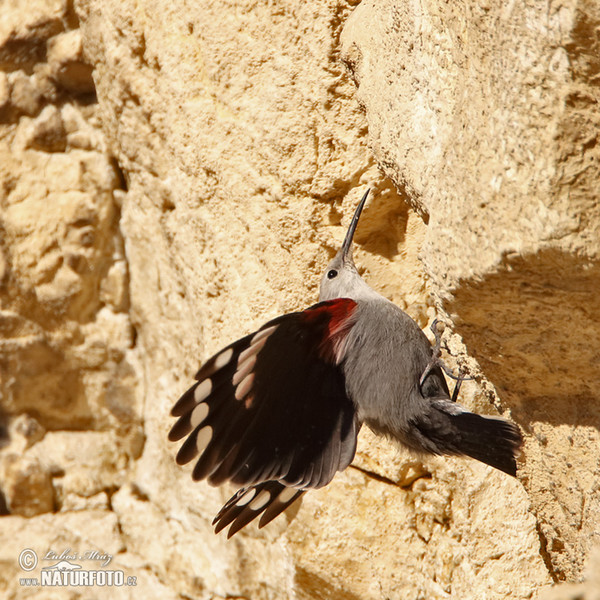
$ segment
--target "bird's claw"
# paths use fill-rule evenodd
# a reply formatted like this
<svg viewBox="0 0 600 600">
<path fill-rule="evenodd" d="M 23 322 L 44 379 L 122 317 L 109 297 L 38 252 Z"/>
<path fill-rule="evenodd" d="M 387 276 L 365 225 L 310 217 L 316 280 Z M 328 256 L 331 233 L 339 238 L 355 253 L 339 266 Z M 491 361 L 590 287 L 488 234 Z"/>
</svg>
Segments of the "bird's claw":
<svg viewBox="0 0 600 600">
<path fill-rule="evenodd" d="M 459 391 L 463 381 L 472 379 L 471 377 L 467 377 L 460 371 L 458 375 L 454 375 L 441 359 L 441 342 L 442 334 L 445 328 L 445 323 L 440 323 L 444 326 L 439 332 L 438 328 L 439 320 L 435 319 L 430 328 L 435 338 L 435 343 L 432 349 L 432 356 L 419 381 L 419 389 L 423 394 L 422 386 L 427 377 L 435 367 L 439 367 L 452 379 L 456 381 L 456 384 L 452 394 L 452 401 L 455 402 L 458 396 Z"/>
</svg>

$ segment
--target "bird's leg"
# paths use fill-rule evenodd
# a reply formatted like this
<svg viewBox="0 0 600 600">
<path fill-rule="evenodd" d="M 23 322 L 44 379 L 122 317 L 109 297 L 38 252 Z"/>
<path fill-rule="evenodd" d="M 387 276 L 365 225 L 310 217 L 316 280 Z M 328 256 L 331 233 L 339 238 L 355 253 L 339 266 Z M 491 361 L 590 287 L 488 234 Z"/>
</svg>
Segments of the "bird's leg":
<svg viewBox="0 0 600 600">
<path fill-rule="evenodd" d="M 456 384 L 452 396 L 452 401 L 455 402 L 458 396 L 459 391 L 463 381 L 473 379 L 460 372 L 458 376 L 454 375 L 441 359 L 441 338 L 445 327 L 440 331 L 438 331 L 438 320 L 435 319 L 430 328 L 435 338 L 435 344 L 432 349 L 432 355 L 431 359 L 420 378 L 419 387 L 422 393 L 422 385 L 429 374 L 437 365 L 452 379 L 456 381 Z"/>
<path fill-rule="evenodd" d="M 469 378 L 471 377 L 465 378 L 461 370 L 459 373 L 458 379 L 457 377 L 455 387 L 454 389 L 451 398 L 452 402 L 456 402 L 462 382 L 466 379 L 469 380 L 473 378 Z"/>
<path fill-rule="evenodd" d="M 465 376 L 461 370 L 458 375 L 454 375 L 446 365 L 439 358 L 438 364 L 443 370 L 447 376 L 456 381 L 455 387 L 452 394 L 451 401 L 456 402 L 457 397 L 463 381 L 467 380 L 471 380 L 474 378 Z"/>
<path fill-rule="evenodd" d="M 441 338 L 442 332 L 439 332 L 437 328 L 438 320 L 435 318 L 430 328 L 435 338 L 435 344 L 432 349 L 432 356 L 421 377 L 419 383 L 419 387 L 422 393 L 422 386 L 425 380 L 433 368 L 434 368 L 440 364 L 441 348 Z"/>
</svg>

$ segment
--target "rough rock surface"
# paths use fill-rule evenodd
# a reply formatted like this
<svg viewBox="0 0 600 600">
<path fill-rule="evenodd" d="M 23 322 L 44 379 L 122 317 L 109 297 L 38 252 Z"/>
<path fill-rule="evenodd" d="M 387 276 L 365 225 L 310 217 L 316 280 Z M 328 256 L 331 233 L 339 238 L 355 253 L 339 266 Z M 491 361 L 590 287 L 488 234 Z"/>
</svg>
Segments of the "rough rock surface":
<svg viewBox="0 0 600 600">
<path fill-rule="evenodd" d="M 597 2 L 526 2 L 491 8 L 485 3 L 430 3 L 419 8 L 364 0 L 349 19 L 342 38 L 343 54 L 357 82 L 357 97 L 365 108 L 374 155 L 398 188 L 406 191 L 412 205 L 428 220 L 422 255 L 439 308 L 450 317 L 470 356 L 476 359 L 514 419 L 529 433 L 521 478 L 531 497 L 546 559 L 557 580 L 579 578 L 591 545 L 599 545 L 600 487 L 599 435 L 600 329 L 600 203 L 597 183 L 600 177 L 598 89 L 600 6 Z"/>
<path fill-rule="evenodd" d="M 501 4 L 330 0 L 303 2 L 118 0 L 16 0 L 0 9 L 0 405 L 3 426 L 0 459 L 0 590 L 6 598 L 371 598 L 595 600 L 600 494 L 598 368 L 600 208 L 597 192 L 597 51 L 600 10 L 595 2 Z M 212 534 L 210 520 L 232 491 L 192 482 L 188 470 L 174 465 L 174 450 L 166 440 L 170 407 L 202 361 L 229 341 L 281 313 L 315 302 L 320 272 L 339 244 L 359 194 L 368 183 L 375 191 L 356 236 L 356 258 L 369 282 L 427 327 L 437 312 L 449 318 L 448 348 L 478 379 L 464 384 L 463 403 L 480 412 L 508 414 L 522 426 L 526 440 L 518 481 L 463 459 L 419 459 L 364 430 L 353 466 L 263 530 L 250 528 L 229 542 Z M 99 561 L 80 556 L 92 550 L 112 557 L 108 567 L 135 578 L 135 587 L 38 589 L 20 583 L 21 577 L 39 577 L 47 551 L 76 553 L 75 563 L 97 570 Z M 25 572 L 17 560 L 24 549 L 34 549 L 41 564 Z"/>
</svg>

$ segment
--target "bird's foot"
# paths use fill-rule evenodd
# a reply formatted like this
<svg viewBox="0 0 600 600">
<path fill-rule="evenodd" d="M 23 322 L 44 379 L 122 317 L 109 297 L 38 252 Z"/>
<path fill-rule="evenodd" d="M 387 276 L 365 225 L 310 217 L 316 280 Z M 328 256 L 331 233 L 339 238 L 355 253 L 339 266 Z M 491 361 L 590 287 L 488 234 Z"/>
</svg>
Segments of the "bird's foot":
<svg viewBox="0 0 600 600">
<path fill-rule="evenodd" d="M 422 386 L 429 373 L 437 366 L 442 366 L 443 364 L 440 359 L 441 353 L 441 339 L 443 331 L 445 328 L 445 324 L 441 331 L 438 331 L 438 319 L 435 319 L 430 328 L 434 335 L 435 339 L 435 344 L 432 349 L 432 356 L 419 381 L 419 387 L 422 392 Z"/>
<path fill-rule="evenodd" d="M 445 324 L 435 319 L 430 328 L 435 338 L 435 343 L 432 349 L 432 355 L 431 359 L 420 378 L 419 387 L 423 394 L 422 386 L 427 377 L 435 367 L 439 367 L 452 379 L 456 381 L 456 384 L 452 394 L 452 401 L 455 402 L 457 398 L 463 381 L 472 379 L 471 377 L 467 377 L 460 371 L 458 375 L 454 375 L 441 359 L 441 340 L 443 332 L 445 329 Z M 438 325 L 442 325 L 441 330 L 438 330 Z"/>
</svg>

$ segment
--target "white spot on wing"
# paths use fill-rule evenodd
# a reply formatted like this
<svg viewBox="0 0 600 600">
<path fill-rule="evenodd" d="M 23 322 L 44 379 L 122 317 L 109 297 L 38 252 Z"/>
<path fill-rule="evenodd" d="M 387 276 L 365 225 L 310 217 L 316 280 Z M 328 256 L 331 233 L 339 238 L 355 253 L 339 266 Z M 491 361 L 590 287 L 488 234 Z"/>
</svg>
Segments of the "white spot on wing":
<svg viewBox="0 0 600 600">
<path fill-rule="evenodd" d="M 299 490 L 295 488 L 289 487 L 287 487 L 278 495 L 277 500 L 284 504 L 292 499 L 292 498 Z"/>
<path fill-rule="evenodd" d="M 251 344 L 247 349 L 240 353 L 238 360 L 238 365 L 244 363 L 249 357 L 257 354 L 264 346 L 267 340 L 267 337 L 264 337 L 256 342 Z"/>
<path fill-rule="evenodd" d="M 227 365 L 230 361 L 233 355 L 233 349 L 229 348 L 218 355 L 215 360 L 214 365 L 214 372 L 222 368 Z"/>
<path fill-rule="evenodd" d="M 259 510 L 267 505 L 271 497 L 271 493 L 263 489 L 252 501 L 249 506 L 250 509 L 255 510 Z"/>
<path fill-rule="evenodd" d="M 239 400 L 243 399 L 248 393 L 252 387 L 254 379 L 254 375 L 255 374 L 251 373 L 246 376 L 236 388 L 235 395 L 235 399 Z"/>
<path fill-rule="evenodd" d="M 240 381 L 252 370 L 256 362 L 256 355 L 252 355 L 254 356 L 249 357 L 245 362 L 241 363 L 238 362 L 238 368 L 233 377 L 232 382 L 234 386 L 237 386 Z"/>
<path fill-rule="evenodd" d="M 254 497 L 256 493 L 256 488 L 251 488 L 243 495 L 241 497 L 236 503 L 236 505 L 241 506 L 243 506 L 249 503 Z"/>
<path fill-rule="evenodd" d="M 210 442 L 212 438 L 213 430 L 211 426 L 206 426 L 200 430 L 198 434 L 196 443 L 199 454 L 203 453 L 206 448 Z"/>
<path fill-rule="evenodd" d="M 252 345 L 256 344 L 257 343 L 263 339 L 271 335 L 277 327 L 277 325 L 274 325 L 270 327 L 260 331 L 253 337 L 250 343 Z"/>
<path fill-rule="evenodd" d="M 195 407 L 191 415 L 190 421 L 192 426 L 194 429 L 204 421 L 207 416 L 209 412 L 209 406 L 205 403 L 201 403 Z"/>
<path fill-rule="evenodd" d="M 210 379 L 206 379 L 200 383 L 196 388 L 194 392 L 194 398 L 197 403 L 203 402 L 210 394 L 212 390 L 212 382 Z"/>
</svg>

